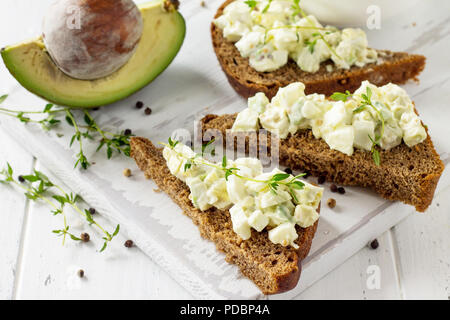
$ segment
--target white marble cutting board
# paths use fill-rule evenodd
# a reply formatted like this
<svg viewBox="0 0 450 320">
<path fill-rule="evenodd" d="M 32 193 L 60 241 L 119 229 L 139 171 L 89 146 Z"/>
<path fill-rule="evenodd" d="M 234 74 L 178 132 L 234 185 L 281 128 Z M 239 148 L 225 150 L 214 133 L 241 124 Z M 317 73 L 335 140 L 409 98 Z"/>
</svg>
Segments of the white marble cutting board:
<svg viewBox="0 0 450 320">
<path fill-rule="evenodd" d="M 213 244 L 200 238 L 196 228 L 164 194 L 154 192 L 155 184 L 145 179 L 137 169 L 132 160 L 117 156 L 107 162 L 103 153 L 95 154 L 96 144 L 87 144 L 87 156 L 96 163 L 87 171 L 73 170 L 76 148 L 69 149 L 70 131 L 64 125 L 57 131 L 45 133 L 33 125 L 24 125 L 13 119 L 0 117 L 1 128 L 11 135 L 75 192 L 79 193 L 93 207 L 121 225 L 142 250 L 165 269 L 197 298 L 232 298 L 236 299 L 265 298 L 251 282 L 239 274 L 237 268 L 226 263 L 223 255 L 216 251 Z M 220 1 L 206 1 L 206 8 L 200 6 L 200 0 L 183 1 L 181 10 L 187 21 L 188 30 L 184 46 L 172 65 L 151 85 L 128 99 L 92 113 L 101 125 L 116 130 L 130 128 L 137 135 L 144 136 L 156 142 L 163 141 L 176 129 L 184 128 L 192 132 L 196 121 L 205 113 L 226 113 L 238 111 L 245 107 L 245 101 L 231 89 L 220 69 L 210 44 L 209 24 Z M 428 57 L 427 66 L 419 85 L 412 83 L 405 86 L 414 99 L 423 119 L 428 125 L 438 152 L 447 160 L 450 149 L 447 123 L 450 118 L 450 111 L 446 105 L 449 101 L 450 75 L 450 62 L 448 58 L 449 24 L 448 14 L 449 2 L 423 1 L 411 14 L 395 17 L 385 23 L 380 30 L 369 31 L 369 41 L 373 47 L 422 53 Z M 298 288 L 273 298 L 292 298 L 352 255 L 370 240 L 389 228 L 414 211 L 410 206 L 384 201 L 369 191 L 356 188 L 348 188 L 345 195 L 330 194 L 327 187 L 324 200 L 332 196 L 337 199 L 337 206 L 333 211 L 323 204 L 319 227 L 309 256 L 303 264 L 303 273 Z M 1 65 L 0 93 L 11 94 L 4 106 L 26 106 L 42 108 L 45 103 L 19 86 Z M 143 110 L 136 110 L 132 106 L 140 99 L 153 109 L 152 116 L 143 116 Z M 122 174 L 124 167 L 133 169 L 134 176 L 127 180 Z M 57 133 L 65 135 L 58 139 Z"/>
</svg>

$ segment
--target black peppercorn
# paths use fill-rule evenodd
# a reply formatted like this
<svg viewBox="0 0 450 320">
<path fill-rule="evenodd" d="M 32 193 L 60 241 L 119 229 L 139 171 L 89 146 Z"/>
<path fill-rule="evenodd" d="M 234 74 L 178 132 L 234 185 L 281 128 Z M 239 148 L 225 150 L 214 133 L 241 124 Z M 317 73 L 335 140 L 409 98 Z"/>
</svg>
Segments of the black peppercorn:
<svg viewBox="0 0 450 320">
<path fill-rule="evenodd" d="M 151 115 L 152 111 L 152 109 L 148 107 L 145 109 L 145 114 L 147 115 Z"/>
<path fill-rule="evenodd" d="M 342 187 L 340 187 L 336 190 L 338 190 L 338 193 L 343 194 L 347 193 L 346 192 L 344 188 Z"/>
<path fill-rule="evenodd" d="M 124 131 L 124 135 L 131 135 L 132 133 L 133 132 L 129 129 L 127 129 Z"/>
<path fill-rule="evenodd" d="M 139 101 L 136 103 L 136 107 L 137 109 L 141 109 L 144 105 L 145 104 L 141 101 Z"/>
<path fill-rule="evenodd" d="M 319 176 L 318 180 L 318 184 L 322 184 L 326 181 L 326 177 L 324 176 Z"/>
<path fill-rule="evenodd" d="M 334 184 L 333 183 L 330 187 L 331 192 L 336 193 L 334 192 L 338 192 L 338 187 Z"/>
<path fill-rule="evenodd" d="M 134 244 L 132 240 L 127 240 L 124 245 L 125 247 L 129 248 L 133 247 Z"/>
<path fill-rule="evenodd" d="M 378 248 L 379 247 L 379 243 L 377 239 L 373 239 L 375 240 L 371 241 L 370 246 L 370 248 L 374 249 L 374 250 Z"/>
<path fill-rule="evenodd" d="M 96 213 L 96 209 L 94 208 L 89 208 L 89 213 L 92 215 Z"/>
<path fill-rule="evenodd" d="M 85 273 L 84 270 L 80 269 L 77 273 L 80 278 L 83 278 Z"/>
<path fill-rule="evenodd" d="M 287 168 L 283 171 L 285 171 L 285 173 L 290 174 L 292 174 L 292 169 L 291 168 Z"/>
<path fill-rule="evenodd" d="M 25 182 L 25 178 L 24 180 L 23 176 L 20 175 L 18 178 L 19 182 L 24 183 Z"/>
</svg>

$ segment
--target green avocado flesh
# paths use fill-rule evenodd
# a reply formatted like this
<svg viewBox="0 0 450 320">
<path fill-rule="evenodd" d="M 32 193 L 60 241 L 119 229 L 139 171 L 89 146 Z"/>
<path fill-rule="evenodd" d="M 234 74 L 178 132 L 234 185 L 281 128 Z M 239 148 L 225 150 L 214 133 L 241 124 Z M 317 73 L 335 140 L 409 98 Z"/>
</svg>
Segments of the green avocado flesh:
<svg viewBox="0 0 450 320">
<path fill-rule="evenodd" d="M 120 69 L 109 76 L 95 80 L 77 80 L 66 75 L 56 66 L 48 54 L 41 39 L 38 39 L 2 49 L 1 55 L 7 68 L 23 87 L 35 94 L 55 104 L 73 107 L 92 107 L 103 106 L 120 100 L 132 94 L 147 85 L 159 75 L 174 59 L 181 47 L 185 36 L 185 21 L 181 14 L 176 11 L 172 12 L 167 12 L 162 9 L 161 2 L 153 2 L 139 5 L 142 14 L 144 25 L 143 33 L 135 53 L 129 61 Z"/>
</svg>

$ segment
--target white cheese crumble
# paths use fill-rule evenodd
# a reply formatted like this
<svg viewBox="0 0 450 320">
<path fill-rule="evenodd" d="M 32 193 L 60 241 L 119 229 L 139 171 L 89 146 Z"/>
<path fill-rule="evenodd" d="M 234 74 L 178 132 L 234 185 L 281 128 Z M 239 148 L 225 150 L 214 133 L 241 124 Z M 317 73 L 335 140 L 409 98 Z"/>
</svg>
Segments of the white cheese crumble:
<svg viewBox="0 0 450 320">
<path fill-rule="evenodd" d="M 263 128 L 277 135 L 282 139 L 302 129 L 311 129 L 315 138 L 322 138 L 331 148 L 351 156 L 356 148 L 370 151 L 377 136 L 380 136 L 379 144 L 382 149 L 388 150 L 404 142 L 407 146 L 411 147 L 424 141 L 427 136 L 426 131 L 415 111 L 413 103 L 405 91 L 397 85 L 391 83 L 381 87 L 377 87 L 365 80 L 359 89 L 345 101 L 333 101 L 326 99 L 324 95 L 314 94 L 304 95 L 305 86 L 301 82 L 294 83 L 280 89 L 270 103 L 263 93 L 259 93 L 254 97 L 249 99 L 249 107 L 237 115 L 239 120 L 233 127 L 231 131 L 248 131 Z M 368 87 L 371 93 L 371 100 L 375 108 L 367 107 L 358 112 L 354 111 L 363 104 L 363 95 L 367 93 Z M 248 110 L 252 110 L 252 117 L 248 117 Z M 381 126 L 384 121 L 384 130 Z M 257 112 L 259 117 L 254 117 Z"/>
<path fill-rule="evenodd" d="M 300 180 L 277 169 L 264 173 L 261 161 L 254 158 L 240 158 L 233 161 L 228 160 L 225 168 L 220 164 L 210 162 L 194 153 L 192 149 L 178 142 L 175 146 L 171 145 L 165 146 L 163 154 L 170 172 L 175 176 L 186 183 L 190 190 L 190 199 L 195 207 L 203 211 L 213 207 L 220 209 L 229 209 L 234 231 L 244 240 L 250 239 L 252 229 L 260 232 L 267 228 L 270 241 L 285 246 L 290 245 L 297 248 L 295 241 L 298 236 L 295 228 L 296 224 L 303 228 L 311 227 L 320 218 L 317 212 L 324 190 L 301 180 L 302 188 L 290 188 L 282 182 L 296 181 Z M 275 174 L 283 174 L 287 177 L 280 181 L 276 191 L 270 189 L 266 181 L 271 179 Z M 226 180 L 225 173 L 227 168 L 238 168 L 236 172 L 239 176 L 232 174 Z M 266 103 L 265 99 L 259 96 L 260 100 L 253 99 L 255 104 Z"/>
<path fill-rule="evenodd" d="M 224 37 L 229 41 L 234 42 L 241 55 L 249 59 L 250 65 L 259 72 L 270 72 L 278 69 L 287 64 L 289 59 L 293 59 L 303 71 L 314 73 L 318 71 L 322 62 L 330 60 L 334 63 L 336 68 L 347 69 L 354 65 L 361 67 L 369 63 L 377 62 L 377 52 L 369 48 L 365 32 L 360 29 L 348 28 L 341 30 L 331 26 L 322 26 L 315 17 L 296 10 L 292 0 L 257 1 L 253 9 L 243 0 L 235 0 L 225 8 L 222 15 L 214 20 L 215 25 L 222 30 Z M 327 72 L 333 69 L 327 66 Z"/>
</svg>

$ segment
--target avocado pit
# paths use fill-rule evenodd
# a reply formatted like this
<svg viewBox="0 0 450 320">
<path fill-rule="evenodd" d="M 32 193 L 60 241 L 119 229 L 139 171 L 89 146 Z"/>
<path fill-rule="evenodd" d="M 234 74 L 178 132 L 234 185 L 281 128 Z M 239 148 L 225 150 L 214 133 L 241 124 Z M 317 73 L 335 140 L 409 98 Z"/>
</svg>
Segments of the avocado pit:
<svg viewBox="0 0 450 320">
<path fill-rule="evenodd" d="M 44 20 L 43 27 L 43 41 L 50 56 L 59 69 L 74 79 L 88 80 L 98 79 L 110 75 L 119 69 L 129 61 L 135 51 L 143 32 L 143 20 L 139 10 L 132 0 L 59 0 L 51 6 Z"/>
</svg>

